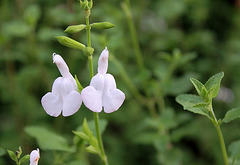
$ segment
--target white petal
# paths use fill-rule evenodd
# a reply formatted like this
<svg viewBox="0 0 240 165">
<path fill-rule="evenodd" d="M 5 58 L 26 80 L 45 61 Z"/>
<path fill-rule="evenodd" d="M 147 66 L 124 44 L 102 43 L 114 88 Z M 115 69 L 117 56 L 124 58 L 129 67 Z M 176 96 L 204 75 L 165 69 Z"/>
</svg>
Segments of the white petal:
<svg viewBox="0 0 240 165">
<path fill-rule="evenodd" d="M 63 107 L 62 100 L 59 96 L 55 95 L 52 93 L 49 92 L 43 96 L 41 100 L 42 105 L 47 114 L 50 114 L 48 115 L 56 117 L 59 116 L 61 114 L 62 108 Z"/>
<path fill-rule="evenodd" d="M 60 72 L 63 77 L 71 77 L 71 75 L 69 71 L 69 69 L 67 65 L 61 56 L 55 53 L 53 53 L 53 61 L 57 66 Z"/>
<path fill-rule="evenodd" d="M 64 101 L 63 107 L 63 111 L 62 115 L 64 116 L 68 116 L 72 115 L 78 111 L 82 103 L 82 99 L 80 93 L 79 93 L 76 91 L 72 91 L 72 92 L 63 98 L 63 103 Z"/>
<path fill-rule="evenodd" d="M 63 97 L 66 95 L 67 95 L 72 91 L 76 91 L 77 87 L 76 82 L 75 84 L 72 80 L 71 82 L 71 79 L 67 78 L 63 78 L 61 92 L 63 93 L 61 93 Z"/>
<path fill-rule="evenodd" d="M 62 77 L 58 77 L 54 82 L 52 88 L 52 93 L 59 96 L 61 95 L 61 90 L 63 78 Z"/>
<path fill-rule="evenodd" d="M 94 88 L 95 87 L 89 86 L 85 88 L 84 88 L 81 93 L 83 102 L 85 106 L 89 109 L 94 112 L 101 112 L 102 110 L 102 91 L 99 91 Z"/>
<path fill-rule="evenodd" d="M 38 161 L 40 157 L 39 149 L 35 150 L 33 150 L 30 154 L 30 165 L 37 165 L 38 163 Z"/>
<path fill-rule="evenodd" d="M 108 59 L 109 53 L 107 47 L 102 51 L 102 52 L 99 58 L 98 63 L 98 73 L 102 74 L 106 74 L 108 67 Z"/>
<path fill-rule="evenodd" d="M 104 86 L 104 79 L 103 75 L 99 74 L 96 74 L 92 79 L 90 83 L 90 85 L 83 89 L 81 93 L 83 102 L 86 107 L 95 112 L 101 112 L 102 110 L 102 93 Z"/>
<path fill-rule="evenodd" d="M 121 91 L 118 89 L 116 89 L 116 83 L 114 77 L 110 74 L 106 74 L 104 78 L 104 86 L 103 99 L 103 103 L 104 111 L 107 113 L 111 113 L 119 109 L 119 108 L 122 104 L 125 98 L 125 94 Z"/>
</svg>

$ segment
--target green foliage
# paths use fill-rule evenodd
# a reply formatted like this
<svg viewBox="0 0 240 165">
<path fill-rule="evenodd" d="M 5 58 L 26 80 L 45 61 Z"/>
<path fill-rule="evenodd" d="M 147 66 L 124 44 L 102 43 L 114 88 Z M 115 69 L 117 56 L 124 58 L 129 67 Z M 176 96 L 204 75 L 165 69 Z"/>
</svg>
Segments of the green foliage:
<svg viewBox="0 0 240 165">
<path fill-rule="evenodd" d="M 240 108 L 235 108 L 233 109 L 232 109 L 228 111 L 223 119 L 223 122 L 228 123 L 232 121 L 240 118 Z"/>
<path fill-rule="evenodd" d="M 2 156 L 6 154 L 6 151 L 4 149 L 0 147 L 0 156 Z"/>
<path fill-rule="evenodd" d="M 39 126 L 29 126 L 25 128 L 25 132 L 29 135 L 33 137 L 37 140 L 38 144 L 42 150 L 51 150 L 62 151 L 73 152 L 74 150 L 73 148 L 69 146 L 68 141 L 63 137 L 62 136 L 55 133 L 54 132 L 47 129 L 43 127 Z"/>
<path fill-rule="evenodd" d="M 187 110 L 192 112 L 195 113 L 203 115 L 208 116 L 208 112 L 207 107 L 208 104 L 202 99 L 202 97 L 190 94 L 182 94 L 176 97 L 176 101 L 184 107 L 184 110 Z"/>
<path fill-rule="evenodd" d="M 7 150 L 8 153 L 10 158 L 14 161 L 17 162 L 18 160 L 18 159 L 14 152 L 9 150 Z"/>
</svg>

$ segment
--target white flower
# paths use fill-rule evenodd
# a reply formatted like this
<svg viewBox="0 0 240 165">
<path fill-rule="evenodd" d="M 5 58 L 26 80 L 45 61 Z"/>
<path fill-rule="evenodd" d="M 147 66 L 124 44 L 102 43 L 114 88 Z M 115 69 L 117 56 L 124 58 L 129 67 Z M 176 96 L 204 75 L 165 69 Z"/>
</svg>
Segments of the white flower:
<svg viewBox="0 0 240 165">
<path fill-rule="evenodd" d="M 37 147 L 37 150 L 33 150 L 30 154 L 30 165 L 38 165 L 38 163 L 40 156 L 39 150 Z"/>
<path fill-rule="evenodd" d="M 77 85 L 75 80 L 71 74 L 70 74 L 68 66 L 60 55 L 53 53 L 53 61 L 57 66 L 62 76 L 63 77 L 58 77 L 54 82 L 52 88 L 52 92 L 49 92 L 42 97 L 41 102 L 43 107 L 47 114 L 51 116 L 57 117 L 58 116 L 62 113 L 63 116 L 68 116 L 72 115 L 78 111 L 82 103 L 82 99 L 80 93 L 76 91 L 78 90 Z"/>
<path fill-rule="evenodd" d="M 116 83 L 114 78 L 111 74 L 107 74 L 108 62 L 108 57 L 109 53 L 106 47 L 101 54 L 98 61 L 98 72 L 91 80 L 90 85 L 83 89 L 81 93 L 83 102 L 87 108 L 88 108 L 92 111 L 97 112 L 101 112 L 103 106 L 105 113 L 110 113 L 115 111 L 119 109 L 119 108 L 122 104 L 125 98 L 125 94 L 123 92 L 116 88 Z"/>
</svg>

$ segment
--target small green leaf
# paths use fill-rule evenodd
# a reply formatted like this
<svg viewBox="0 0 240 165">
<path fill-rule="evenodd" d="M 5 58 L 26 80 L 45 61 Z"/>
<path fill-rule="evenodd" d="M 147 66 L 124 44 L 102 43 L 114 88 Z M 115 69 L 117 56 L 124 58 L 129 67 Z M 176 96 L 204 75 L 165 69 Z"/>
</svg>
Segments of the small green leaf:
<svg viewBox="0 0 240 165">
<path fill-rule="evenodd" d="M 225 116 L 223 120 L 223 122 L 228 123 L 236 119 L 240 119 L 240 106 L 239 108 L 235 108 L 228 111 Z"/>
<path fill-rule="evenodd" d="M 56 39 L 57 39 L 59 43 L 63 45 L 71 48 L 83 50 L 85 49 L 85 45 L 68 37 L 66 36 L 57 36 Z"/>
<path fill-rule="evenodd" d="M 81 132 L 73 131 L 74 134 L 80 138 L 81 138 L 86 141 L 89 142 L 90 139 L 89 138 L 85 133 Z"/>
<path fill-rule="evenodd" d="M 74 33 L 79 32 L 85 29 L 86 27 L 86 25 L 82 24 L 80 25 L 76 25 L 68 26 L 64 32 L 70 33 Z"/>
<path fill-rule="evenodd" d="M 108 29 L 114 27 L 115 27 L 115 25 L 109 22 L 102 22 L 98 23 L 94 23 L 90 25 L 92 27 L 96 29 Z"/>
<path fill-rule="evenodd" d="M 204 86 L 205 86 L 208 92 L 209 96 L 210 98 L 211 96 L 211 99 L 216 97 L 220 88 L 220 84 L 222 79 L 224 76 L 224 72 L 219 72 L 221 73 L 216 74 L 210 78 L 209 79 L 205 84 Z"/>
<path fill-rule="evenodd" d="M 85 119 L 84 117 L 83 126 L 83 132 L 88 136 L 90 136 L 92 133 L 88 126 L 87 121 L 86 117 Z"/>
<path fill-rule="evenodd" d="M 90 153 L 96 154 L 100 154 L 98 150 L 94 147 L 91 145 L 87 147 L 86 146 L 86 150 Z"/>
<path fill-rule="evenodd" d="M 191 78 L 190 80 L 194 86 L 197 92 L 201 97 L 202 93 L 201 95 L 202 92 L 202 89 L 205 88 L 203 84 L 201 82 L 194 78 Z"/>
<path fill-rule="evenodd" d="M 75 79 L 78 89 L 78 91 L 80 94 L 83 88 L 78 79 L 76 75 L 75 74 Z"/>
<path fill-rule="evenodd" d="M 9 150 L 7 150 L 8 153 L 10 158 L 16 162 L 18 161 L 18 159 L 14 152 Z"/>
<path fill-rule="evenodd" d="M 202 107 L 194 107 L 200 105 L 204 105 L 205 103 L 203 99 L 199 96 L 194 95 L 190 94 L 182 94 L 176 97 L 176 101 L 184 107 L 184 110 L 187 110 L 191 112 L 203 115 L 208 116 L 208 110 L 206 108 Z"/>
<path fill-rule="evenodd" d="M 20 163 L 23 163 L 29 161 L 30 157 L 29 153 L 28 155 L 26 155 L 20 159 Z"/>
</svg>

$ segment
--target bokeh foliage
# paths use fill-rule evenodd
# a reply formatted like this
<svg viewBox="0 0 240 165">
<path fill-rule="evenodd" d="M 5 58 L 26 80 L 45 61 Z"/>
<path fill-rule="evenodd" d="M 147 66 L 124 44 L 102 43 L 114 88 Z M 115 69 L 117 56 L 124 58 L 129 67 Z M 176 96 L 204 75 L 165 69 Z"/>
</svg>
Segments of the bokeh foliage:
<svg viewBox="0 0 240 165">
<path fill-rule="evenodd" d="M 214 1 L 208 0 L 131 0 L 129 5 L 145 66 L 139 70 L 128 24 L 128 17 L 125 13 L 122 0 L 107 0 L 103 1 L 94 1 L 90 23 L 108 21 L 117 26 L 108 30 L 92 30 L 91 34 L 93 47 L 95 48 L 94 59 L 95 66 L 101 52 L 107 45 L 110 52 L 109 70 L 115 77 L 118 86 L 126 95 L 126 100 L 120 110 L 111 114 L 100 113 L 101 118 L 109 120 L 103 136 L 103 140 L 110 164 L 118 165 L 149 164 L 147 165 L 163 164 L 176 165 L 181 164 L 202 165 L 223 164 L 217 137 L 214 129 L 205 118 L 183 111 L 182 107 L 175 102 L 175 96 L 182 93 L 195 92 L 188 78 L 194 77 L 203 82 L 214 74 L 224 70 L 225 76 L 222 82 L 222 94 L 214 100 L 215 114 L 222 119 L 227 110 L 239 106 L 240 94 L 240 74 L 239 70 L 240 62 L 240 8 L 238 0 L 227 1 L 223 0 Z M 49 135 L 50 131 L 55 136 L 61 135 L 60 140 L 66 150 L 72 150 L 71 146 L 77 142 L 72 140 L 74 135 L 71 131 L 80 128 L 84 117 L 92 120 L 92 113 L 83 106 L 75 115 L 65 118 L 61 117 L 55 118 L 48 116 L 41 107 L 40 100 L 43 95 L 51 89 L 52 82 L 60 75 L 56 67 L 52 62 L 52 53 L 55 52 L 63 56 L 70 68 L 71 73 L 76 75 L 83 86 L 87 86 L 89 82 L 88 63 L 86 58 L 81 51 L 68 48 L 60 45 L 54 37 L 65 35 L 82 42 L 86 41 L 85 33 L 69 34 L 63 33 L 67 26 L 84 23 L 84 16 L 77 0 L 57 0 L 53 1 L 41 0 L 1 0 L 0 5 L 0 143 L 0 165 L 13 164 L 4 150 L 9 149 L 14 151 L 21 145 L 25 154 L 38 147 L 39 143 L 27 133 L 30 128 L 37 128 Z M 42 147 L 40 164 L 47 164 L 69 162 L 66 164 L 100 164 L 95 157 L 81 150 L 74 156 L 80 158 L 70 162 L 71 157 L 63 151 L 53 151 Z M 222 126 L 227 146 L 232 142 L 239 139 L 239 120 Z M 154 115 L 149 109 L 157 110 L 158 115 Z"/>
</svg>

